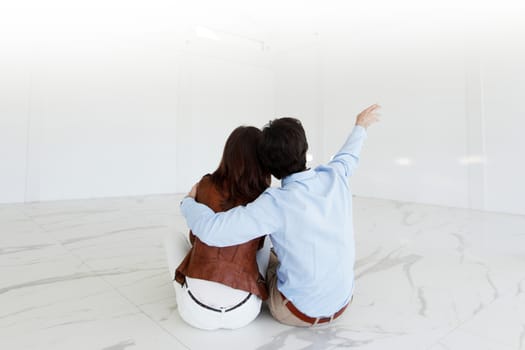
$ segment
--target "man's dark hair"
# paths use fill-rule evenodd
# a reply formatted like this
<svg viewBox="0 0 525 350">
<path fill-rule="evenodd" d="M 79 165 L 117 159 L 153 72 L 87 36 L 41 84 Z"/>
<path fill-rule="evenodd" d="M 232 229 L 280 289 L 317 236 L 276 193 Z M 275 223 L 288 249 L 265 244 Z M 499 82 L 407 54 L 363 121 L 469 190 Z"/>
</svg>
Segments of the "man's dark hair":
<svg viewBox="0 0 525 350">
<path fill-rule="evenodd" d="M 294 173 L 302 171 L 306 169 L 306 154 L 308 147 L 305 132 L 300 121 L 294 118 L 280 118 L 272 121 L 263 128 L 262 133 L 262 140 L 258 149 L 258 154 L 261 162 L 278 180 Z"/>
</svg>

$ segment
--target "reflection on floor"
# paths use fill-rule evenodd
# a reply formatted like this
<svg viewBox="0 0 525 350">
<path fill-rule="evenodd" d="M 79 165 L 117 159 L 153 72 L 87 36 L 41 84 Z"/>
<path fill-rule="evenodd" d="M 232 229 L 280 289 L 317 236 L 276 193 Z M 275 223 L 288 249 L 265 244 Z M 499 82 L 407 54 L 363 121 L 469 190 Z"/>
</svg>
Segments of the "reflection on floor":
<svg viewBox="0 0 525 350">
<path fill-rule="evenodd" d="M 179 194 L 113 199 L 51 202 L 32 204 L 0 205 L 0 349 L 171 349 L 325 349 L 346 348 L 369 349 L 499 349 L 525 349 L 525 217 L 355 197 L 354 211 L 358 260 L 356 264 L 356 292 L 353 304 L 337 322 L 314 329 L 296 329 L 276 323 L 265 308 L 254 323 L 241 330 L 206 332 L 189 327 L 179 318 L 170 279 L 167 272 L 162 244 L 163 235 L 170 231 L 186 231 L 185 223 L 178 210 Z"/>
</svg>

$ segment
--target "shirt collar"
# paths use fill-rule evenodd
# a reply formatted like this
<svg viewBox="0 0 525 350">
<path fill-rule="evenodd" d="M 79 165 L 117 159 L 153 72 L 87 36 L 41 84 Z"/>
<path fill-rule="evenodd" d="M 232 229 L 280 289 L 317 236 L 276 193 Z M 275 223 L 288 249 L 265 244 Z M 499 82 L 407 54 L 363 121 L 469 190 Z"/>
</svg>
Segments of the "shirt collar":
<svg viewBox="0 0 525 350">
<path fill-rule="evenodd" d="M 312 169 L 308 169 L 303 171 L 295 173 L 294 173 L 282 179 L 281 184 L 282 188 L 283 187 L 292 182 L 304 180 L 314 176 L 314 170 Z"/>
</svg>

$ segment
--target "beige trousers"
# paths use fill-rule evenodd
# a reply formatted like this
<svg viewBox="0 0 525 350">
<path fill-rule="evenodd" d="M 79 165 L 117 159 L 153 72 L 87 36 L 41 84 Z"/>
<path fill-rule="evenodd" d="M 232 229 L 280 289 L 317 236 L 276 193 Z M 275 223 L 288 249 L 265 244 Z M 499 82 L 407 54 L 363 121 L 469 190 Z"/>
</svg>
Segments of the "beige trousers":
<svg viewBox="0 0 525 350">
<path fill-rule="evenodd" d="M 267 304 L 272 315 L 276 320 L 284 324 L 292 326 L 304 327 L 321 326 L 330 324 L 331 322 L 313 325 L 300 319 L 291 312 L 286 305 L 289 301 L 284 299 L 277 287 L 277 279 L 276 270 L 279 264 L 278 257 L 271 251 L 267 273 L 267 280 L 269 292 L 269 297 L 267 301 Z"/>
</svg>

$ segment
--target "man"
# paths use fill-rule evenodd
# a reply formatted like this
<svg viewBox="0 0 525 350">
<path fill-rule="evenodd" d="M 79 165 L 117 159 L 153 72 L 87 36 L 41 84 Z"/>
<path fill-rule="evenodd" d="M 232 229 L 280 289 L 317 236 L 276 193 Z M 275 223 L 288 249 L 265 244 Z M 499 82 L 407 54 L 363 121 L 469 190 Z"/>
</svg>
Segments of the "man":
<svg viewBox="0 0 525 350">
<path fill-rule="evenodd" d="M 194 200 L 197 190 L 196 185 L 181 203 L 181 210 L 192 232 L 208 245 L 227 246 L 242 243 L 263 235 L 270 235 L 275 253 L 271 257 L 267 275 L 269 290 L 268 306 L 274 318 L 285 324 L 296 326 L 311 326 L 332 321 L 343 313 L 352 298 L 354 285 L 355 246 L 352 223 L 352 199 L 348 179 L 356 168 L 367 127 L 378 120 L 377 113 L 378 105 L 371 105 L 356 117 L 356 125 L 341 149 L 328 164 L 311 169 L 306 169 L 306 154 L 308 146 L 304 130 L 300 122 L 292 118 L 276 119 L 264 128 L 260 151 L 260 157 L 263 164 L 268 167 L 275 177 L 282 180 L 281 188 L 269 188 L 252 203 L 234 208 L 226 212 L 216 213 L 206 206 L 198 203 Z"/>
</svg>

